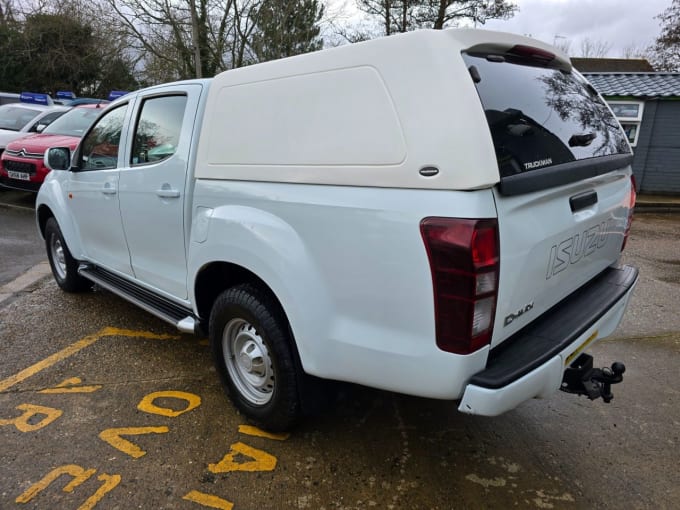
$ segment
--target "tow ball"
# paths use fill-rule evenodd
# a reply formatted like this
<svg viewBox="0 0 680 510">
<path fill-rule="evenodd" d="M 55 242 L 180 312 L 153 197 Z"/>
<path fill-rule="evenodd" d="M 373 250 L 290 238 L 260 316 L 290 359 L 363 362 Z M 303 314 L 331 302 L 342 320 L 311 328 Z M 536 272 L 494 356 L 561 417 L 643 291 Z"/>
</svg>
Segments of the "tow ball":
<svg viewBox="0 0 680 510">
<path fill-rule="evenodd" d="M 593 368 L 593 357 L 583 352 L 565 371 L 560 389 L 568 393 L 587 396 L 591 401 L 601 397 L 605 403 L 609 403 L 613 399 L 613 395 L 611 391 L 611 385 L 622 382 L 625 369 L 625 365 L 620 362 L 614 362 L 611 367 L 597 368 Z"/>
</svg>

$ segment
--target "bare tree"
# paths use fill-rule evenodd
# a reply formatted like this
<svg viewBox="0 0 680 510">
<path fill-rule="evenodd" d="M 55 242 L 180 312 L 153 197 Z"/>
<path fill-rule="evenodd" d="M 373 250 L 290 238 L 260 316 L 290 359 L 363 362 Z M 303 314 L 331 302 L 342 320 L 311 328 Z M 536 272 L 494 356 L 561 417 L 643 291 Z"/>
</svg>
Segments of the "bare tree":
<svg viewBox="0 0 680 510">
<path fill-rule="evenodd" d="M 517 5 L 505 0 L 429 0 L 421 3 L 417 15 L 420 26 L 425 26 L 436 29 L 441 29 L 451 26 L 456 26 L 460 20 L 471 20 L 475 25 L 482 24 L 491 19 L 507 19 L 513 16 L 518 9 Z"/>
<path fill-rule="evenodd" d="M 173 2 L 166 0 L 105 0 L 112 14 L 109 19 L 114 29 L 126 34 L 133 42 L 133 49 L 144 57 L 144 61 L 158 70 L 164 69 L 165 79 L 172 79 L 192 77 L 197 75 L 210 76 L 228 67 L 225 57 L 229 52 L 236 28 L 235 23 L 238 12 L 236 4 L 252 4 L 254 0 L 241 1 L 231 0 L 180 0 Z"/>
<path fill-rule="evenodd" d="M 571 52 L 572 41 L 565 37 L 560 36 L 558 39 L 557 35 L 554 40 L 553 45 L 554 46 L 565 54 L 569 56 Z"/>
<path fill-rule="evenodd" d="M 620 57 L 626 59 L 644 59 L 649 60 L 649 47 L 646 45 L 640 45 L 630 44 L 622 49 L 620 53 Z"/>
<path fill-rule="evenodd" d="M 482 24 L 491 19 L 506 19 L 512 16 L 518 9 L 516 5 L 506 0 L 357 0 L 357 7 L 370 17 L 380 20 L 384 35 L 413 30 L 419 28 L 428 28 L 441 29 L 451 26 L 456 26 L 461 20 L 470 20 L 477 24 Z"/>
<path fill-rule="evenodd" d="M 0 0 L 0 23 L 3 23 L 14 20 L 14 16 L 13 1 L 11 0 Z"/>
<path fill-rule="evenodd" d="M 384 28 L 384 35 L 391 35 L 393 32 L 393 12 L 395 0 L 357 0 L 357 7 L 369 16 L 378 18 Z"/>
<path fill-rule="evenodd" d="M 580 50 L 580 56 L 584 58 L 603 58 L 607 56 L 612 46 L 610 42 L 604 41 L 599 39 L 595 40 L 589 38 L 585 38 L 581 41 Z"/>
</svg>

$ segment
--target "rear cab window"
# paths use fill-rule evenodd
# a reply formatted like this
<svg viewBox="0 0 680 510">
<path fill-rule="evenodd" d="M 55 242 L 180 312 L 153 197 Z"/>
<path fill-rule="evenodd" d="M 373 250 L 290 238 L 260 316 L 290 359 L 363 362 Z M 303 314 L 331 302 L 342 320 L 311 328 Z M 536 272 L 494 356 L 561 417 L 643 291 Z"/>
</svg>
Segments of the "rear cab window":
<svg viewBox="0 0 680 510">
<path fill-rule="evenodd" d="M 483 106 L 493 141 L 501 178 L 501 187 L 518 176 L 526 177 L 551 170 L 552 179 L 545 179 L 542 188 L 584 178 L 589 173 L 595 175 L 614 169 L 590 164 L 606 160 L 626 166 L 622 157 L 630 156 L 630 148 L 617 120 L 592 86 L 577 72 L 551 66 L 550 62 L 513 55 L 509 52 L 503 55 L 486 55 L 463 52 L 463 58 L 474 81 Z M 592 166 L 592 172 L 582 171 L 588 166 Z"/>
<path fill-rule="evenodd" d="M 142 106 L 141 111 L 135 130 L 131 162 L 133 166 L 159 162 L 169 158 L 176 152 L 181 132 L 182 122 L 184 117 L 187 101 L 187 95 L 171 95 L 150 98 L 145 100 Z"/>
</svg>

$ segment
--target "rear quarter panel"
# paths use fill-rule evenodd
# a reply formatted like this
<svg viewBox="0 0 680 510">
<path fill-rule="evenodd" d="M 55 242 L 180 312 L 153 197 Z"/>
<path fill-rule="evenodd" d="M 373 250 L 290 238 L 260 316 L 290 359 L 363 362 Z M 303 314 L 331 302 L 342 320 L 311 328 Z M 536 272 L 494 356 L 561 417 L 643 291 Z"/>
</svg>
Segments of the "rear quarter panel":
<svg viewBox="0 0 680 510">
<path fill-rule="evenodd" d="M 237 264 L 253 272 L 268 284 L 282 304 L 292 327 L 305 372 L 323 377 L 354 382 L 400 392 L 440 398 L 456 398 L 469 375 L 482 368 L 486 359 L 486 348 L 466 358 L 439 351 L 435 343 L 433 297 L 430 267 L 420 232 L 420 221 L 427 216 L 496 217 L 492 191 L 461 192 L 402 190 L 349 187 L 199 180 L 196 184 L 194 205 L 195 217 L 203 216 L 208 223 L 199 229 L 205 235 L 191 239 L 189 251 L 191 281 L 201 268 L 214 260 Z"/>
</svg>

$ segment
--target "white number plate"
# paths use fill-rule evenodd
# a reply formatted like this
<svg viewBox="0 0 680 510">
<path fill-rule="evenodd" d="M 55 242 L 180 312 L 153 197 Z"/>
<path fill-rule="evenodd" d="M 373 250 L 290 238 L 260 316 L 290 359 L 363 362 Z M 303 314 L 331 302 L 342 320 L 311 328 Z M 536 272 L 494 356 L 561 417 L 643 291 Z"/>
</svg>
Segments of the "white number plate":
<svg viewBox="0 0 680 510">
<path fill-rule="evenodd" d="M 7 171 L 9 178 L 26 181 L 30 181 L 30 175 L 27 173 L 12 171 Z"/>
</svg>

